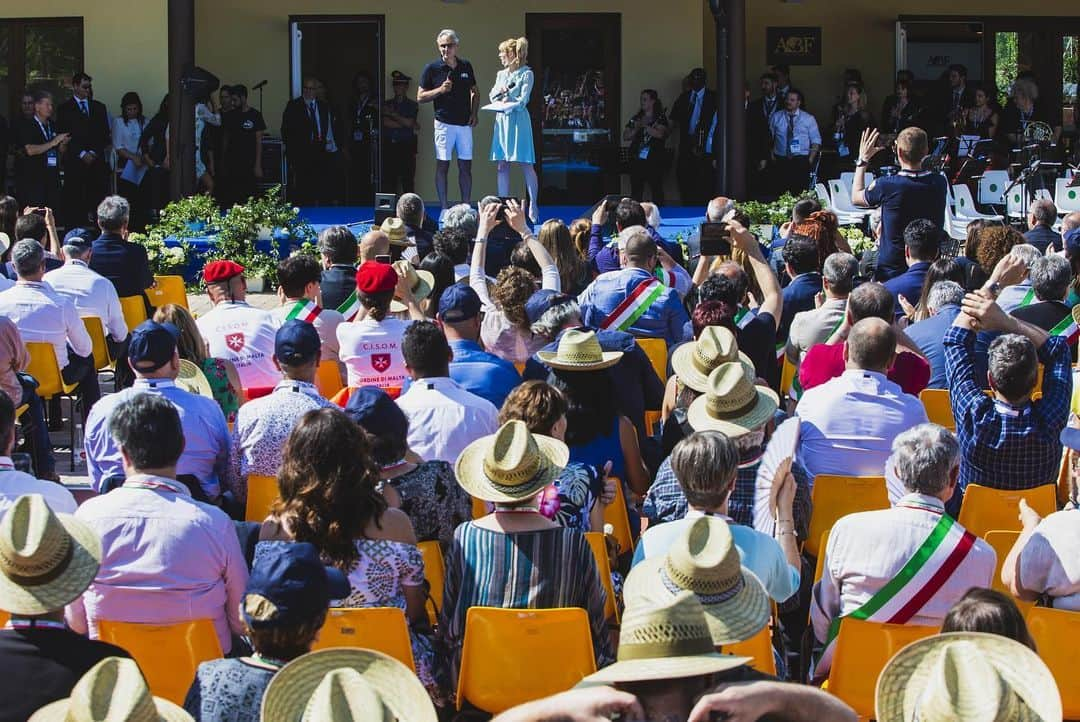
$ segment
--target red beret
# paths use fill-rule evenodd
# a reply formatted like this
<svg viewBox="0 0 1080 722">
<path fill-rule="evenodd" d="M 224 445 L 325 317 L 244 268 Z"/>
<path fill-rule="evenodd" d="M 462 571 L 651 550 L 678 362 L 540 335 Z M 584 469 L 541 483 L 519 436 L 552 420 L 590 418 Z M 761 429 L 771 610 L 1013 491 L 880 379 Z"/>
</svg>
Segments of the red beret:
<svg viewBox="0 0 1080 722">
<path fill-rule="evenodd" d="M 226 281 L 236 276 L 243 274 L 245 269 L 242 265 L 230 260 L 217 260 L 206 264 L 203 270 L 203 278 L 205 283 L 210 283 Z"/>
<path fill-rule="evenodd" d="M 357 290 L 369 295 L 382 292 L 393 291 L 396 287 L 399 277 L 392 265 L 375 261 L 367 261 L 360 265 L 356 275 Z"/>
</svg>

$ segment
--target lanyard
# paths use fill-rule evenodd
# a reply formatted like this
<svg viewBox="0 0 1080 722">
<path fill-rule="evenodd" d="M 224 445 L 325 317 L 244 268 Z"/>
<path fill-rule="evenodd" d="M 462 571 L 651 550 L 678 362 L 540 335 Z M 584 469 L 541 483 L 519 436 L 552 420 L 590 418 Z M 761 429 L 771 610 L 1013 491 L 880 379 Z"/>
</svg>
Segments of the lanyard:
<svg viewBox="0 0 1080 722">
<path fill-rule="evenodd" d="M 149 477 L 143 478 L 129 478 L 123 484 L 123 488 L 128 488 L 150 490 L 162 490 L 177 493 L 183 493 L 176 485 L 165 480 L 156 480 Z"/>
<path fill-rule="evenodd" d="M 65 630 L 69 629 L 64 622 L 49 620 L 26 620 L 12 619 L 5 624 L 3 629 L 8 630 L 22 630 L 42 629 Z"/>
<path fill-rule="evenodd" d="M 287 664 L 287 660 L 278 659 L 261 655 L 256 651 L 250 656 L 245 658 L 244 661 L 253 666 L 273 671 L 277 671 Z"/>
</svg>

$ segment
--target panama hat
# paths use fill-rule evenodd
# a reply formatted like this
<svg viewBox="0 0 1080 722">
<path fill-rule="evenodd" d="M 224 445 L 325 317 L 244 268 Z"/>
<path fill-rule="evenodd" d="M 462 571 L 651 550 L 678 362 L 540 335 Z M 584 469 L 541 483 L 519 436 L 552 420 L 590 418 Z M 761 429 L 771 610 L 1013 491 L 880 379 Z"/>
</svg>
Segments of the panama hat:
<svg viewBox="0 0 1080 722">
<path fill-rule="evenodd" d="M 5 232 L 0 232 L 0 254 L 5 253 L 11 246 L 11 240 L 9 235 Z"/>
<path fill-rule="evenodd" d="M 564 332 L 558 343 L 556 353 L 541 351 L 536 354 L 544 364 L 556 369 L 574 371 L 582 371 L 606 369 L 617 363 L 624 356 L 622 351 L 603 351 L 595 332 L 591 330 L 570 329 Z"/>
<path fill-rule="evenodd" d="M 54 513 L 39 493 L 19 496 L 0 522 L 0 609 L 19 615 L 40 615 L 60 609 L 80 596 L 96 577 L 102 555 L 101 538 L 90 526 L 70 515 Z"/>
<path fill-rule="evenodd" d="M 30 722 L 97 722 L 101 720 L 120 722 L 193 722 L 193 717 L 179 706 L 165 699 L 153 696 L 135 660 L 108 656 L 84 674 L 73 688 L 69 698 L 54 702 L 40 709 L 30 717 Z"/>
<path fill-rule="evenodd" d="M 213 399 L 213 392 L 208 380 L 203 372 L 197 365 L 190 361 L 185 359 L 181 359 L 179 365 L 179 370 L 178 375 L 175 381 L 176 385 L 191 393 Z"/>
<path fill-rule="evenodd" d="M 988 633 L 957 632 L 940 634 L 913 642 L 897 652 L 886 665 L 877 681 L 876 694 L 876 718 L 881 722 L 1047 722 L 1062 720 L 1063 712 L 1059 691 L 1051 672 L 1035 652 L 1012 639 Z"/>
<path fill-rule="evenodd" d="M 713 644 L 718 646 L 748 640 L 764 628 L 770 617 L 769 598 L 760 580 L 750 571 L 741 566 L 740 557 L 727 522 L 715 517 L 700 517 L 676 538 L 666 555 L 647 559 L 635 566 L 625 581 L 624 594 L 627 603 L 655 604 L 666 601 L 686 590 L 693 592 L 704 609 Z"/>
<path fill-rule="evenodd" d="M 380 226 L 380 230 L 387 235 L 391 244 L 399 246 L 408 246 L 412 245 L 407 238 L 407 234 L 404 222 L 400 218 L 394 217 L 389 217 L 384 220 Z"/>
<path fill-rule="evenodd" d="M 752 382 L 757 375 L 752 361 L 744 352 L 739 351 L 735 335 L 728 329 L 718 326 L 705 327 L 696 341 L 683 344 L 677 347 L 672 354 L 671 364 L 680 382 L 694 391 L 703 392 L 707 390 L 709 373 L 723 363 L 741 361 L 747 369 Z"/>
<path fill-rule="evenodd" d="M 434 276 L 430 271 L 416 269 L 408 260 L 399 260 L 392 265 L 398 275 L 407 279 L 415 300 L 420 301 L 431 295 L 434 284 Z M 407 306 L 396 298 L 391 301 L 390 312 L 399 313 L 407 311 Z"/>
<path fill-rule="evenodd" d="M 550 437 L 531 433 L 525 423 L 519 420 L 511 420 L 502 425 L 494 435 L 483 437 L 469 444 L 459 455 L 455 468 L 458 483 L 473 497 L 489 502 L 512 502 L 528 499 L 553 482 L 569 459 L 569 449 L 563 442 Z"/>
<path fill-rule="evenodd" d="M 628 605 L 622 619 L 616 663 L 584 678 L 578 686 L 583 687 L 623 683 L 688 678 L 727 671 L 745 665 L 751 658 L 716 653 L 702 606 L 693 593 L 685 590 L 662 604 L 643 603 L 640 599 Z"/>
<path fill-rule="evenodd" d="M 260 719 L 266 722 L 421 722 L 437 722 L 436 711 L 424 686 L 410 669 L 392 657 L 372 650 L 352 648 L 334 648 L 308 653 L 288 663 L 273 676 L 265 691 L 261 706 Z"/>
<path fill-rule="evenodd" d="M 740 362 L 729 362 L 720 365 L 710 373 L 707 386 L 703 394 L 692 402 L 687 412 L 687 421 L 694 431 L 717 430 L 732 438 L 738 437 L 762 427 L 773 417 L 779 405 L 778 395 L 770 389 L 755 385 L 752 379 L 747 376 L 745 367 Z"/>
</svg>

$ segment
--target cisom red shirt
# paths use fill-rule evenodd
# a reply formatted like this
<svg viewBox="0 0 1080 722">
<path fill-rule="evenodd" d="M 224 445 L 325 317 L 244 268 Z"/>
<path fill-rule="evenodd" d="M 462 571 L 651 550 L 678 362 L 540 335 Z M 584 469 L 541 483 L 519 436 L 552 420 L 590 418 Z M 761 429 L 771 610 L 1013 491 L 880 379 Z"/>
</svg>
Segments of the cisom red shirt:
<svg viewBox="0 0 1080 722">
<path fill-rule="evenodd" d="M 799 368 L 799 381 L 804 391 L 841 375 L 845 369 L 843 354 L 845 343 L 831 345 L 817 344 L 808 351 Z M 931 367 L 927 360 L 911 352 L 902 351 L 897 356 L 887 375 L 888 379 L 898 384 L 905 393 L 917 396 L 928 384 L 931 373 Z"/>
</svg>

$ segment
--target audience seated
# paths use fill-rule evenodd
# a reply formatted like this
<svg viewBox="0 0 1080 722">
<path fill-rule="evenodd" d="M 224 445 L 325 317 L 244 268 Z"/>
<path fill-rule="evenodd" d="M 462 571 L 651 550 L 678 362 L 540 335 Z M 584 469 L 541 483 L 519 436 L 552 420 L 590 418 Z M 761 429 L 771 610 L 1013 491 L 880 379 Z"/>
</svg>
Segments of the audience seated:
<svg viewBox="0 0 1080 722">
<path fill-rule="evenodd" d="M 177 465 L 185 449 L 185 435 L 177 407 L 161 394 L 137 392 L 115 407 L 108 419 L 108 431 L 122 454 L 124 481 L 120 487 L 82 503 L 75 516 L 101 536 L 102 550 L 101 569 L 83 596 L 68 607 L 68 622 L 74 630 L 97 638 L 99 619 L 162 625 L 200 619 L 212 619 L 222 650 L 227 654 L 234 646 L 234 636 L 243 632 L 238 612 L 249 573 L 231 520 L 221 509 L 193 499 L 187 486 L 177 480 Z"/>
<path fill-rule="evenodd" d="M 36 478 L 30 474 L 17 470 L 11 458 L 16 438 L 15 413 L 16 409 L 13 401 L 6 393 L 0 392 L 0 515 L 4 514 L 22 495 L 35 494 L 42 496 L 54 512 L 66 514 L 73 514 L 77 506 L 74 496 L 66 487 L 57 481 Z"/>
<path fill-rule="evenodd" d="M 1065 338 L 1071 349 L 1071 357 L 1074 362 L 1077 357 L 1077 330 L 1070 307 L 1064 303 L 1072 280 L 1072 276 L 1068 261 L 1059 255 L 1051 255 L 1038 258 L 1028 270 L 1035 302 L 1015 308 L 1011 313 L 1015 318 L 1033 325 L 1045 331 L 1052 336 Z"/>
<path fill-rule="evenodd" d="M 454 354 L 450 366 L 450 377 L 464 389 L 500 407 L 507 396 L 521 381 L 521 377 L 514 365 L 502 358 L 484 350 L 480 344 L 482 305 L 479 297 L 471 287 L 458 283 L 448 287 L 443 292 L 439 302 L 438 321 Z"/>
<path fill-rule="evenodd" d="M 777 333 L 778 339 L 787 339 L 794 316 L 798 313 L 815 309 L 815 298 L 823 289 L 822 266 L 819 266 L 817 247 L 812 239 L 801 235 L 791 235 L 783 249 L 784 270 L 791 280 L 783 290 L 783 309 Z"/>
<path fill-rule="evenodd" d="M 785 351 L 788 360 L 797 367 L 811 347 L 827 341 L 843 322 L 847 305 L 847 299 L 853 288 L 858 271 L 858 260 L 849 253 L 838 252 L 828 256 L 825 260 L 821 276 L 821 283 L 824 300 L 815 307 L 794 313 L 791 319 L 787 337 Z M 785 314 L 789 308 L 785 299 Z"/>
<path fill-rule="evenodd" d="M 433 235 L 434 254 L 445 256 L 453 264 L 454 282 L 467 282 L 470 271 L 470 246 L 477 233 L 478 225 L 478 212 L 466 204 L 460 204 L 448 210 L 442 229 Z M 456 225 L 450 225 L 451 218 Z"/>
<path fill-rule="evenodd" d="M 839 376 L 806 391 L 800 399 L 795 411 L 801 422 L 797 457 L 811 478 L 819 474 L 833 474 L 857 476 L 879 476 L 884 474 L 885 465 L 895 438 L 903 432 L 928 420 L 925 408 L 916 397 L 904 393 L 900 387 L 885 376 L 896 355 L 896 335 L 889 323 L 879 318 L 866 318 L 854 324 L 842 349 L 846 370 Z M 849 305 L 855 304 L 859 288 L 853 294 Z"/>
<path fill-rule="evenodd" d="M 945 633 L 954 632 L 977 632 L 995 634 L 1012 639 L 1037 652 L 1034 641 L 1029 633 L 1023 614 L 1012 598 L 997 590 L 979 587 L 972 587 L 950 608 L 943 621 L 941 631 Z"/>
<path fill-rule="evenodd" d="M 945 348 L 943 342 L 945 332 L 953 323 L 960 311 L 965 292 L 962 286 L 954 281 L 944 280 L 934 284 L 927 295 L 926 302 L 929 317 L 905 328 L 905 334 L 915 345 L 931 366 L 931 374 L 926 388 L 937 389 L 944 389 L 948 387 L 946 368 Z"/>
<path fill-rule="evenodd" d="M 314 384 L 320 357 L 320 339 L 316 328 L 306 321 L 295 318 L 287 321 L 276 331 L 273 361 L 283 376 L 270 394 L 251 401 L 241 407 L 233 429 L 227 479 L 224 484 L 242 506 L 247 498 L 247 481 L 249 474 L 277 477 L 284 443 L 300 418 L 310 410 L 331 406 L 330 402 L 320 395 Z"/>
<path fill-rule="evenodd" d="M 102 234 L 93 241 L 89 265 L 90 269 L 108 279 L 114 286 L 119 297 L 145 296 L 145 290 L 155 283 L 149 264 L 145 246 L 127 241 L 130 212 L 130 203 L 121 196 L 115 195 L 104 198 L 97 208 L 97 222 Z"/>
<path fill-rule="evenodd" d="M 321 272 L 317 261 L 307 255 L 297 254 L 280 262 L 277 269 L 279 307 L 271 311 L 272 318 L 280 326 L 292 318 L 311 323 L 317 331 L 321 344 L 321 360 L 339 361 L 339 346 L 336 329 L 345 319 L 335 308 L 326 309 L 319 305 L 321 282 Z"/>
<path fill-rule="evenodd" d="M 0 314 L 0 388 L 13 403 L 13 409 L 25 404 L 29 407 L 19 419 L 24 435 L 31 447 L 34 468 L 38 478 L 53 481 L 60 481 L 55 469 L 55 461 L 48 432 L 43 400 L 36 393 L 37 381 L 23 372 L 30 363 L 30 355 L 14 321 Z"/>
<path fill-rule="evenodd" d="M 910 303 L 918 299 L 921 293 L 928 270 L 940 252 L 942 231 L 933 221 L 923 218 L 919 218 L 910 222 L 903 231 L 904 261 L 907 267 L 904 272 L 889 279 L 882 284 L 893 296 L 896 302 L 896 313 L 898 317 L 904 315 L 900 298 Z"/>
<path fill-rule="evenodd" d="M 1029 230 L 1024 235 L 1026 242 L 1034 246 L 1043 254 L 1049 247 L 1056 251 L 1062 251 L 1062 236 L 1052 229 L 1057 220 L 1057 209 L 1053 201 L 1045 198 L 1038 198 L 1029 204 L 1027 222 Z"/>
<path fill-rule="evenodd" d="M 63 266 L 64 261 L 58 257 L 59 245 L 55 223 L 52 219 L 52 212 L 51 208 L 45 208 L 42 216 L 37 212 L 24 213 L 17 218 L 14 228 L 14 236 L 8 250 L 12 250 L 15 243 L 20 240 L 30 239 L 38 242 L 45 249 L 45 271 L 49 272 Z M 3 269 L 6 276 L 0 283 L 0 290 L 6 290 L 11 287 L 18 278 L 14 263 L 10 253 L 5 253 L 5 257 L 9 259 L 4 265 Z"/>
<path fill-rule="evenodd" d="M 557 218 L 545 221 L 538 233 L 538 240 L 554 258 L 560 274 L 561 289 L 566 294 L 576 297 L 586 288 L 592 277 L 588 264 L 574 246 L 569 229 L 562 220 Z M 685 279 L 690 280 L 688 274 Z"/>
<path fill-rule="evenodd" d="M 413 253 L 407 253 L 402 257 L 417 263 L 433 251 L 433 238 L 431 233 L 424 228 L 426 210 L 423 201 L 420 196 L 414 193 L 403 193 L 399 198 L 396 205 L 395 214 L 403 223 L 405 227 L 405 234 L 412 248 Z"/>
<path fill-rule="evenodd" d="M 37 492 L 28 492 L 8 501 L 0 530 L 0 608 L 10 615 L 10 620 L 0 633 L 0 663 L 5 672 L 0 687 L 0 717 L 10 720 L 25 720 L 42 706 L 67 697 L 83 674 L 107 657 L 128 657 L 127 652 L 113 645 L 88 639 L 64 625 L 64 609 L 88 588 L 96 575 L 102 558 L 102 543 L 93 529 L 67 513 L 74 510 L 73 499 L 69 508 L 62 508 Z"/>
<path fill-rule="evenodd" d="M 1015 257 L 1023 262 L 1023 275 L 1022 279 L 1001 289 L 997 299 L 998 305 L 1007 313 L 1011 313 L 1019 308 L 1032 304 L 1035 300 L 1035 293 L 1032 287 L 1032 282 L 1030 272 L 1035 262 L 1044 256 L 1035 246 L 1025 243 L 1013 245 L 1009 251 L 1008 255 Z"/>
<path fill-rule="evenodd" d="M 853 614 L 870 621 L 939 627 L 950 607 L 971 587 L 989 587 L 997 558 L 991 546 L 962 528 L 944 509 L 957 484 L 961 450 L 956 438 L 944 428 L 923 423 L 899 435 L 892 444 L 894 473 L 908 492 L 889 509 L 856 513 L 840 518 L 830 531 L 821 581 L 815 587 L 810 611 L 815 639 L 825 647 L 812 672 L 816 680 L 827 676 L 840 619 Z M 909 572 L 899 577 L 902 568 Z"/>
<path fill-rule="evenodd" d="M 341 312 L 345 321 L 352 321 L 358 309 L 352 301 L 352 296 L 356 288 L 356 267 L 358 251 L 357 239 L 346 226 L 331 226 L 319 232 L 318 247 L 322 266 L 321 285 L 321 295 L 323 307 Z M 378 230 L 369 232 L 365 237 L 369 244 L 369 249 L 373 245 L 383 245 L 376 251 L 389 255 L 388 238 Z M 371 240 L 381 240 L 383 244 L 373 244 Z"/>
</svg>

